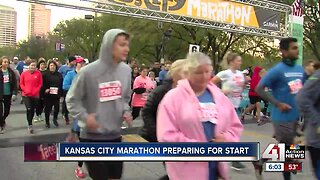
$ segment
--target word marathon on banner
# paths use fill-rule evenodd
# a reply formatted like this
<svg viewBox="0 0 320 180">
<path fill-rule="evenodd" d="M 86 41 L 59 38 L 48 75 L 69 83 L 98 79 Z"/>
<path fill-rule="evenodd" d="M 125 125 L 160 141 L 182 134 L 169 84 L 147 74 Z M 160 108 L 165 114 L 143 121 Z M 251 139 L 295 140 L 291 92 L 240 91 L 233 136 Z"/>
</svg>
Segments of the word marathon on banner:
<svg viewBox="0 0 320 180">
<path fill-rule="evenodd" d="M 269 161 L 266 164 L 266 169 L 264 170 L 271 172 L 283 172 L 281 171 L 293 172 L 302 171 L 302 167 L 303 167 L 302 163 L 297 161 L 297 159 L 305 159 L 305 146 L 301 146 L 297 144 L 293 144 L 289 146 L 285 146 L 285 144 L 282 143 L 278 144 L 269 144 L 268 146 L 263 153 L 262 158 Z"/>
<path fill-rule="evenodd" d="M 257 161 L 259 157 L 259 143 L 60 143 L 58 146 L 57 160 L 60 161 L 119 161 L 178 161 Z"/>
<path fill-rule="evenodd" d="M 195 52 L 199 52 L 200 51 L 200 47 L 201 46 L 197 45 L 190 44 L 189 47 L 189 52 L 190 54 Z"/>
</svg>

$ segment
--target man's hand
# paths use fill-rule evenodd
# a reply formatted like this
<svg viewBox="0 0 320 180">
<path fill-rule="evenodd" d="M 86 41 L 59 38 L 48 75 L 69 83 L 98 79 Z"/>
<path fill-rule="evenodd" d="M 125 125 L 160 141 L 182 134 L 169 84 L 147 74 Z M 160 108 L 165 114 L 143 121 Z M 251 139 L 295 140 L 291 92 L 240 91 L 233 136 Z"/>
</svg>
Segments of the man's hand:
<svg viewBox="0 0 320 180">
<path fill-rule="evenodd" d="M 129 111 L 125 111 L 127 112 L 124 112 L 123 116 L 123 120 L 126 121 L 129 126 L 131 126 L 133 119 L 132 115 Z"/>
<path fill-rule="evenodd" d="M 88 130 L 95 131 L 100 127 L 102 126 L 96 121 L 96 114 L 94 113 L 90 114 L 86 117 L 86 126 Z"/>
<path fill-rule="evenodd" d="M 286 112 L 292 109 L 293 108 L 289 105 L 285 103 L 277 103 L 276 106 L 281 112 Z"/>
<path fill-rule="evenodd" d="M 46 89 L 45 92 L 45 93 L 49 93 L 50 91 L 50 89 Z"/>
<path fill-rule="evenodd" d="M 225 139 L 223 134 L 222 133 L 218 135 L 215 135 L 217 136 L 213 139 L 211 140 L 214 142 L 225 142 Z"/>
</svg>

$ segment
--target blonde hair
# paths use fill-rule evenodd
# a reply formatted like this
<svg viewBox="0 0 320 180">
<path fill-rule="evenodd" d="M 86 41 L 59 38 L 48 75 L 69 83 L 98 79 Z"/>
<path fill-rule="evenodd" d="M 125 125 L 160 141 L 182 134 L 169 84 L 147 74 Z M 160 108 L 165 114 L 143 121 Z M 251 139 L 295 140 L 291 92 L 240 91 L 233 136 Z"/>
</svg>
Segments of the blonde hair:
<svg viewBox="0 0 320 180">
<path fill-rule="evenodd" d="M 150 71 L 148 75 L 148 77 L 152 77 L 151 76 L 155 77 L 155 73 L 152 71 Z"/>
<path fill-rule="evenodd" d="M 209 56 L 201 52 L 196 52 L 188 55 L 186 61 L 186 69 L 189 73 L 194 71 L 198 66 L 206 64 L 208 65 L 212 65 L 212 62 Z"/>
<path fill-rule="evenodd" d="M 185 66 L 186 60 L 184 59 L 178 59 L 180 60 L 176 60 L 171 66 L 168 72 L 168 77 L 172 78 L 173 76 L 177 74 L 184 73 L 186 72 Z"/>
<path fill-rule="evenodd" d="M 224 56 L 222 61 L 221 64 L 220 64 L 223 69 L 227 69 L 230 67 L 228 67 L 232 61 L 233 62 L 238 56 L 241 56 L 237 53 L 229 52 L 227 52 Z"/>
</svg>

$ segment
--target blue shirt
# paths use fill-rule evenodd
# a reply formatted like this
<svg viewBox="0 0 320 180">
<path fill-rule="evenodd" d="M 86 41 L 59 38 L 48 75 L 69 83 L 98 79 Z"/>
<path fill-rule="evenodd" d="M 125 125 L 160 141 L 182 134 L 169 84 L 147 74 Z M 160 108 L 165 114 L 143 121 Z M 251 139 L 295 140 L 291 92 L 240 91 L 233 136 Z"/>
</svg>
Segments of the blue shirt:
<svg viewBox="0 0 320 180">
<path fill-rule="evenodd" d="M 29 68 L 28 67 L 24 61 L 20 61 L 20 63 L 19 61 L 16 67 L 16 68 L 19 72 L 21 75 L 22 73 L 24 70 L 25 69 Z"/>
<path fill-rule="evenodd" d="M 203 128 L 204 128 L 204 132 L 208 142 L 210 142 L 214 137 L 215 124 L 211 123 L 213 122 L 205 121 L 207 122 L 202 122 Z M 197 97 L 200 103 L 205 103 L 203 104 L 210 103 L 214 103 L 214 100 L 212 95 L 208 89 L 201 95 Z M 209 162 L 209 180 L 216 180 L 217 178 L 217 162 L 211 161 L 213 162 Z"/>
<path fill-rule="evenodd" d="M 58 72 L 62 74 L 63 78 L 65 77 L 68 72 L 74 70 L 74 67 L 70 67 L 70 66 L 66 64 L 62 66 L 61 66 L 58 71 Z"/>
<path fill-rule="evenodd" d="M 63 81 L 63 90 L 68 91 L 70 88 L 74 78 L 76 77 L 77 73 L 74 69 L 73 71 L 69 71 L 66 75 Z"/>
<path fill-rule="evenodd" d="M 169 71 L 163 70 L 161 72 L 160 70 L 159 77 L 159 81 L 162 81 L 166 79 L 167 73 Z"/>
<path fill-rule="evenodd" d="M 284 122 L 290 122 L 297 121 L 299 117 L 299 112 L 295 101 L 295 97 L 297 93 L 300 88 L 295 87 L 302 86 L 304 70 L 302 66 L 298 65 L 293 66 L 289 66 L 282 62 L 280 62 L 275 66 L 261 79 L 260 84 L 261 86 L 270 88 L 272 91 L 272 95 L 279 101 L 288 104 L 293 108 L 287 112 L 282 112 L 276 107 L 272 105 L 271 114 L 271 118 L 273 122 L 283 123 Z"/>
</svg>

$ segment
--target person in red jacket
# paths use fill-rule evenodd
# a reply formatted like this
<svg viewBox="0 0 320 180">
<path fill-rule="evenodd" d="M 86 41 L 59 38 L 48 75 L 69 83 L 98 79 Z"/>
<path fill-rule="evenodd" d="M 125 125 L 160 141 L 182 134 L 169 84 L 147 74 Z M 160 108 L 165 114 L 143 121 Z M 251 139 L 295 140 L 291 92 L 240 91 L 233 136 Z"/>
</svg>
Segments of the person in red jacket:
<svg viewBox="0 0 320 180">
<path fill-rule="evenodd" d="M 256 109 L 254 116 L 257 117 L 257 121 L 258 125 L 262 125 L 261 117 L 260 116 L 261 108 L 261 104 L 260 104 L 262 100 L 259 95 L 255 92 L 255 89 L 262 77 L 265 73 L 266 71 L 262 67 L 258 66 L 254 68 L 254 69 L 252 77 L 250 84 L 249 95 L 250 104 L 244 111 L 241 116 L 242 122 L 244 119 L 244 115 L 247 113 L 252 112 L 252 110 Z"/>
<path fill-rule="evenodd" d="M 28 129 L 31 134 L 33 134 L 32 121 L 39 98 L 40 90 L 42 86 L 42 76 L 41 72 L 36 69 L 36 61 L 34 60 L 33 59 L 29 66 L 29 69 L 21 74 L 20 81 L 20 88 L 21 86 L 23 100 L 25 104 L 27 112 L 26 112 L 28 124 Z"/>
</svg>

